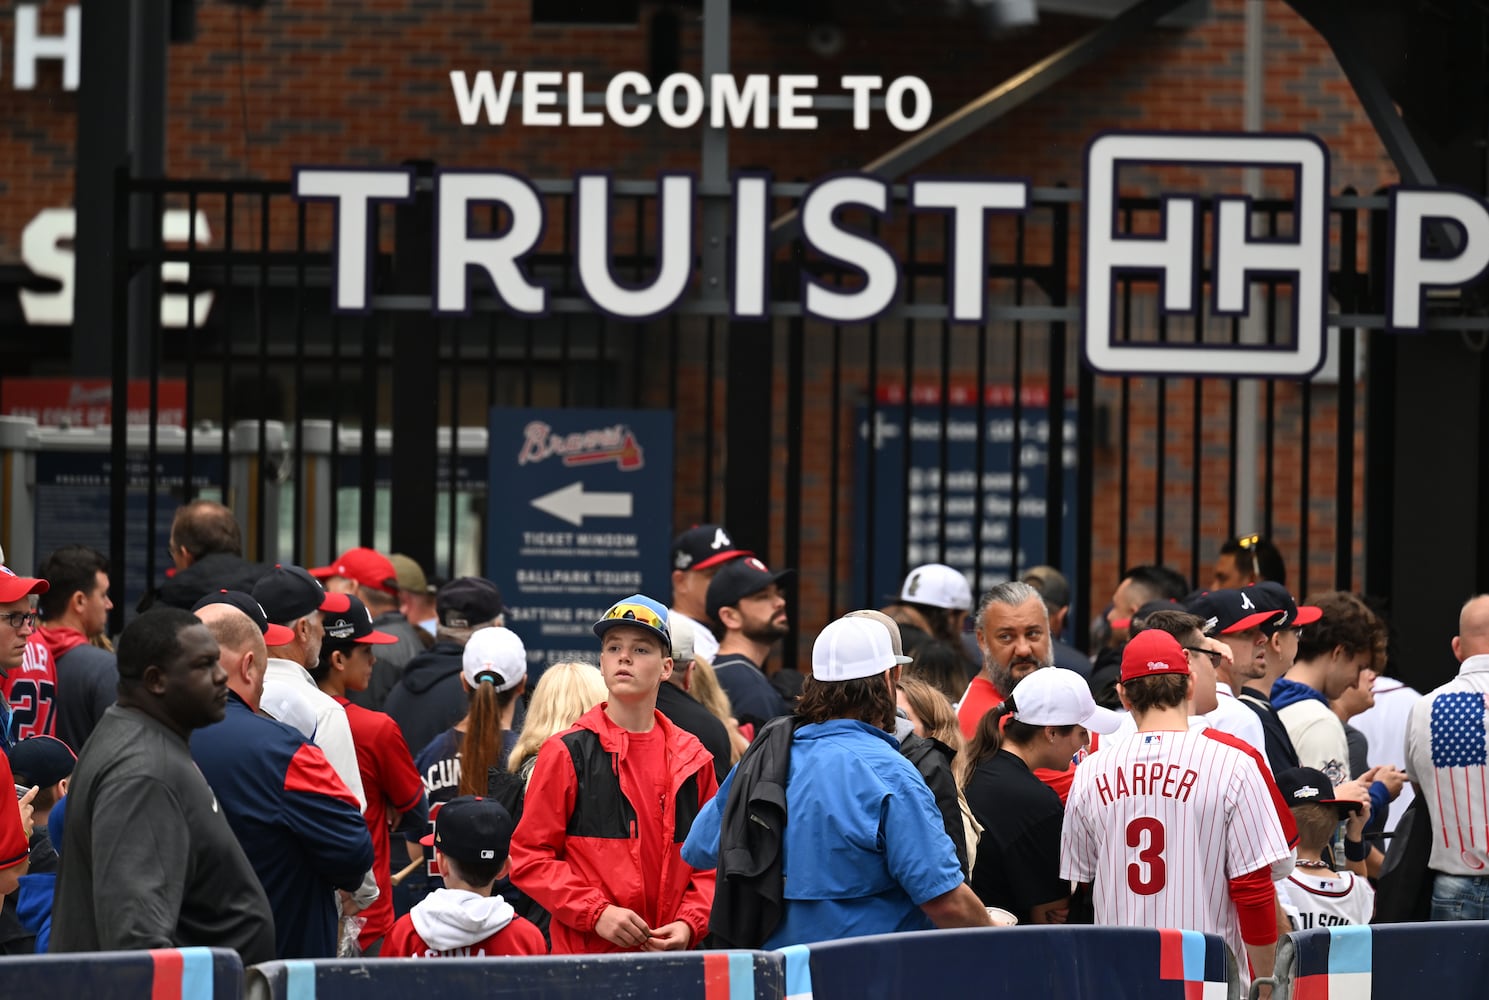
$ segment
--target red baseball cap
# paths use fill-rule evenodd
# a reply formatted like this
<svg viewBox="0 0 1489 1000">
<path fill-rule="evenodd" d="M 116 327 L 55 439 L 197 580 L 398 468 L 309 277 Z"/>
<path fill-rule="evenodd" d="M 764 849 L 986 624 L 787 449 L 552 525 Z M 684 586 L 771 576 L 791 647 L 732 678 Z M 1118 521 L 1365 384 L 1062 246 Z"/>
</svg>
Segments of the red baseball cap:
<svg viewBox="0 0 1489 1000">
<path fill-rule="evenodd" d="M 22 577 L 7 567 L 0 565 L 0 603 L 6 603 L 18 600 L 26 596 L 42 594 L 50 588 L 46 580 L 38 578 Z"/>
<path fill-rule="evenodd" d="M 328 565 L 309 569 L 309 573 L 315 578 L 323 580 L 330 577 L 344 577 L 364 586 L 392 594 L 398 593 L 397 572 L 391 561 L 385 556 L 369 548 L 355 547 L 344 552 Z"/>
<path fill-rule="evenodd" d="M 1180 674 L 1189 675 L 1190 671 L 1186 652 L 1172 635 L 1160 629 L 1148 629 L 1141 632 L 1128 642 L 1123 652 L 1121 666 L 1121 681 L 1125 683 L 1135 679 L 1163 674 Z"/>
</svg>

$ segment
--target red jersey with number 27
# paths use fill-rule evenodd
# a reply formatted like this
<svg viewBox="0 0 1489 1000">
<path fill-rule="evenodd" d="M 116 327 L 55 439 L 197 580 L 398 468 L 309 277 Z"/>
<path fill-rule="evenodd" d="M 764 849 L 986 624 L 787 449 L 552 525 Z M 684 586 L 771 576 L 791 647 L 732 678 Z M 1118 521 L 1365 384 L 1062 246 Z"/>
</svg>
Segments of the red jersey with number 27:
<svg viewBox="0 0 1489 1000">
<path fill-rule="evenodd" d="M 1291 858 L 1291 850 L 1265 779 L 1254 759 L 1206 730 L 1138 732 L 1105 744 L 1078 767 L 1066 808 L 1061 847 L 1061 877 L 1092 884 L 1096 924 L 1187 929 L 1220 935 L 1238 957 L 1245 955 L 1237 912 L 1229 894 L 1229 880 Z"/>
<path fill-rule="evenodd" d="M 16 741 L 40 735 L 55 736 L 55 705 L 57 678 L 51 653 L 39 634 L 34 633 L 28 638 L 22 664 L 7 675 L 0 675 L 0 690 L 10 707 L 12 715 L 10 738 Z"/>
</svg>

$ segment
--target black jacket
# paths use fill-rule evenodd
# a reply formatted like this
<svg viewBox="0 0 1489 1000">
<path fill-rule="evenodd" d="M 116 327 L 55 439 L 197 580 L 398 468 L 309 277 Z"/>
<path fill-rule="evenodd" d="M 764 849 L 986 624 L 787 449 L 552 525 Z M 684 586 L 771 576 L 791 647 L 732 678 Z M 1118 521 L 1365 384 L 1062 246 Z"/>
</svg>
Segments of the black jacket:
<svg viewBox="0 0 1489 1000">
<path fill-rule="evenodd" d="M 783 912 L 784 876 L 781 850 L 786 822 L 786 789 L 795 724 L 793 717 L 780 717 L 764 724 L 736 767 L 730 793 L 721 817 L 715 896 L 711 912 L 709 942 L 712 947 L 754 949 L 761 947 L 780 921 Z"/>
<path fill-rule="evenodd" d="M 461 683 L 463 645 L 440 639 L 432 648 L 409 661 L 398 684 L 389 693 L 382 709 L 400 726 L 410 751 L 416 756 L 434 739 L 459 721 L 469 710 L 469 700 Z"/>
<path fill-rule="evenodd" d="M 249 563 L 239 556 L 227 553 L 214 553 L 203 557 L 185 569 L 170 575 L 157 589 L 146 593 L 139 603 L 138 610 L 144 612 L 156 603 L 189 611 L 201 597 L 219 590 L 235 590 L 249 593 L 268 568 L 262 565 Z"/>
<path fill-rule="evenodd" d="M 919 736 L 912 731 L 901 738 L 897 730 L 896 735 L 900 740 L 902 754 L 914 765 L 935 797 L 937 806 L 942 815 L 944 827 L 953 844 L 965 879 L 970 874 L 963 819 L 952 767 L 956 751 L 939 740 Z"/>
<path fill-rule="evenodd" d="M 683 690 L 668 682 L 663 682 L 659 689 L 656 708 L 679 728 L 693 734 L 713 757 L 717 780 L 722 783 L 731 766 L 731 744 L 727 728 L 713 713 Z"/>
</svg>

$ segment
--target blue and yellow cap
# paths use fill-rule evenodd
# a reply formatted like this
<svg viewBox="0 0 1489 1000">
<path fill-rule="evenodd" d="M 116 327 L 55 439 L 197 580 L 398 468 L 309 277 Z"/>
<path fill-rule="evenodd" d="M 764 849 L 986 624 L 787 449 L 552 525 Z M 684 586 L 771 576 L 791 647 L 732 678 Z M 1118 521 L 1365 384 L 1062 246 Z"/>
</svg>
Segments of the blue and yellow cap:
<svg viewBox="0 0 1489 1000">
<path fill-rule="evenodd" d="M 601 638 L 612 628 L 619 625 L 639 627 L 652 631 L 659 637 L 663 645 L 664 655 L 670 655 L 671 641 L 667 609 L 658 602 L 644 595 L 637 594 L 617 602 L 593 625 L 593 632 Z"/>
</svg>

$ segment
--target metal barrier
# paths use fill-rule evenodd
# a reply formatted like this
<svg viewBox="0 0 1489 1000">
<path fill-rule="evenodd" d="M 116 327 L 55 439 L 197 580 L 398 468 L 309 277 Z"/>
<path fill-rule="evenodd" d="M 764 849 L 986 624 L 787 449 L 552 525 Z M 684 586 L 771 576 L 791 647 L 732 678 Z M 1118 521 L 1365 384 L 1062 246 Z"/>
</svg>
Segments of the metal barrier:
<svg viewBox="0 0 1489 1000">
<path fill-rule="evenodd" d="M 1331 998 L 1408 997 L 1427 989 L 1444 996 L 1476 995 L 1489 976 L 1489 922 L 1471 921 L 1437 922 L 1320 928 L 1287 934 L 1279 940 L 1272 1000 L 1327 1000 Z M 1260 982 L 1252 984 L 1250 997 L 1257 997 Z"/>
<path fill-rule="evenodd" d="M 247 970 L 247 996 L 252 1000 L 363 1000 L 370 996 L 460 996 L 533 1000 L 588 1000 L 593 997 L 669 1000 L 735 1000 L 781 998 L 783 985 L 780 957 L 772 953 L 735 951 L 547 957 L 524 957 L 426 960 L 385 959 L 264 962 Z"/>
<path fill-rule="evenodd" d="M 218 948 L 184 948 L 152 950 L 0 957 L 0 992 L 7 997 L 38 993 L 57 997 L 107 997 L 130 998 L 147 997 L 153 1000 L 239 1000 L 243 995 L 244 969 L 236 951 Z"/>
</svg>

